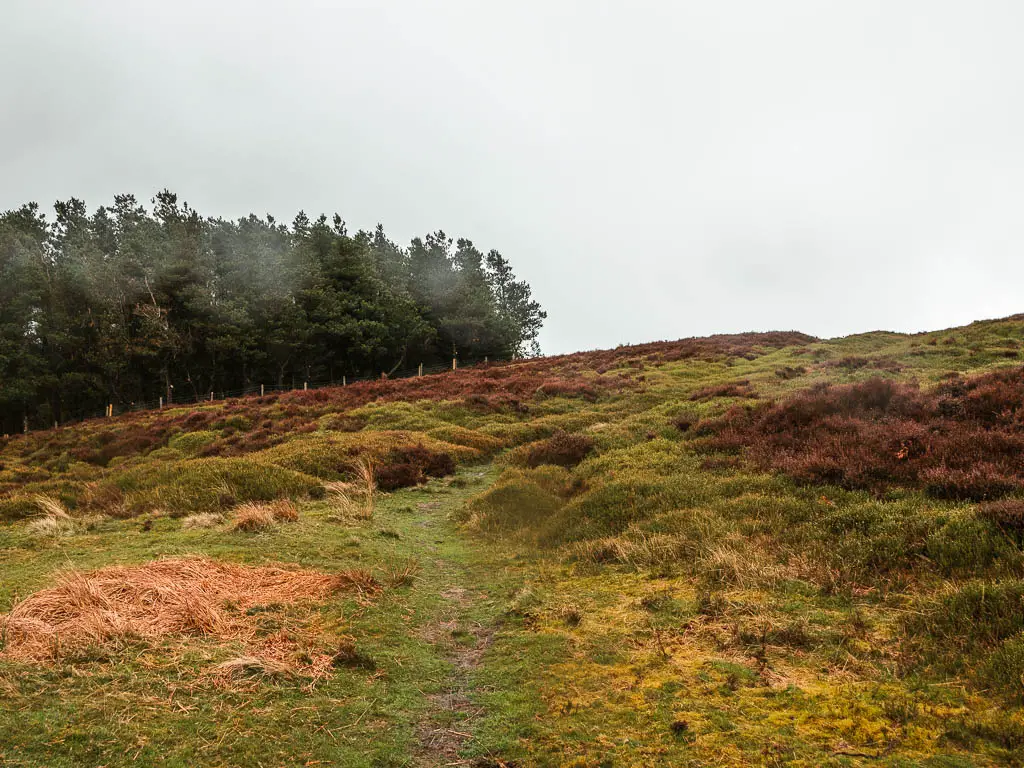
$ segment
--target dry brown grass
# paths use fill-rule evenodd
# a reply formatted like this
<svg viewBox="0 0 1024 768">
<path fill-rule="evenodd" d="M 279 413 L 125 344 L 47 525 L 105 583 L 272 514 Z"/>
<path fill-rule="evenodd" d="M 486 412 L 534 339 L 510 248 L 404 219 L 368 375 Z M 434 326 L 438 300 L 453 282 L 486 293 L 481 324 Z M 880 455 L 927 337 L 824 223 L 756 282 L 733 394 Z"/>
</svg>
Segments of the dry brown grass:
<svg viewBox="0 0 1024 768">
<path fill-rule="evenodd" d="M 0 657 L 29 661 L 54 661 L 67 651 L 129 638 L 152 639 L 176 635 L 204 635 L 228 639 L 252 639 L 256 627 L 245 611 L 255 605 L 282 604 L 320 600 L 337 591 L 355 591 L 363 600 L 380 589 L 372 576 L 363 571 L 350 571 L 334 574 L 269 566 L 260 567 L 237 565 L 199 557 L 165 559 L 138 566 L 115 566 L 89 572 L 71 570 L 58 573 L 55 586 L 35 593 L 16 605 L 9 614 L 0 617 L 0 632 L 6 640 Z"/>
<path fill-rule="evenodd" d="M 277 522 L 296 522 L 298 518 L 298 509 L 292 501 L 285 499 L 281 499 L 271 502 L 264 503 L 246 502 L 236 507 L 234 511 L 234 528 L 239 531 L 250 532 L 256 532 L 269 529 Z"/>
<path fill-rule="evenodd" d="M 206 529 L 215 527 L 224 521 L 224 516 L 217 513 L 199 513 L 187 516 L 183 519 L 181 524 L 183 529 Z"/>
<path fill-rule="evenodd" d="M 343 517 L 357 519 L 372 519 L 377 489 L 376 480 L 376 469 L 373 463 L 366 459 L 361 459 L 355 465 L 355 479 L 350 482 L 330 482 L 325 485 L 332 508 Z"/>
<path fill-rule="evenodd" d="M 292 666 L 284 662 L 272 658 L 253 656 L 242 656 L 225 661 L 215 666 L 214 671 L 219 674 L 231 678 L 243 677 L 254 678 L 267 678 L 274 679 L 291 676 L 294 670 Z"/>
<path fill-rule="evenodd" d="M 33 503 L 39 508 L 43 516 L 61 520 L 70 520 L 71 517 L 64 505 L 58 500 L 50 496 L 41 494 L 35 494 L 32 499 Z"/>
<path fill-rule="evenodd" d="M 30 535 L 38 537 L 59 537 L 74 532 L 75 528 L 75 522 L 60 501 L 48 495 L 38 494 L 32 497 L 32 501 L 39 509 L 42 514 L 29 521 L 26 526 L 26 530 Z"/>
<path fill-rule="evenodd" d="M 235 530 L 246 532 L 257 532 L 267 530 L 273 527 L 275 520 L 273 513 L 265 504 L 247 503 L 236 508 L 233 517 Z"/>
<path fill-rule="evenodd" d="M 44 538 L 49 537 L 59 537 L 74 532 L 74 526 L 70 519 L 58 518 L 46 515 L 30 520 L 26 525 L 26 532 L 32 536 Z"/>
</svg>

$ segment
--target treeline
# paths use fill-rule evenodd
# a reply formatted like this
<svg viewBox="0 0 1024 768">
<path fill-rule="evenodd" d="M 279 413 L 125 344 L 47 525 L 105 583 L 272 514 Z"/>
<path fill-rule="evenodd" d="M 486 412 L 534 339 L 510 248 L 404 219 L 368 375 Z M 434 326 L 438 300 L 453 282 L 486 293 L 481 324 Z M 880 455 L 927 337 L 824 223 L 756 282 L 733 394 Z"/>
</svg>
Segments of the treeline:
<svg viewBox="0 0 1024 768">
<path fill-rule="evenodd" d="M 204 217 L 167 190 L 156 195 L 149 211 L 131 195 L 116 196 L 112 205 L 89 213 L 83 200 L 57 202 L 52 223 L 34 203 L 0 214 L 0 421 L 4 432 L 19 430 L 25 418 L 35 427 L 101 413 L 108 402 L 124 407 L 162 397 L 179 401 L 266 384 L 290 385 L 372 375 L 404 368 L 460 360 L 502 359 L 539 353 L 536 338 L 545 316 L 526 282 L 517 280 L 508 261 L 498 251 L 481 252 L 468 239 L 453 240 L 440 231 L 414 240 L 404 248 L 389 240 L 382 227 L 350 234 L 339 216 L 312 219 L 300 212 L 289 227 L 269 215 L 230 220 Z"/>
</svg>

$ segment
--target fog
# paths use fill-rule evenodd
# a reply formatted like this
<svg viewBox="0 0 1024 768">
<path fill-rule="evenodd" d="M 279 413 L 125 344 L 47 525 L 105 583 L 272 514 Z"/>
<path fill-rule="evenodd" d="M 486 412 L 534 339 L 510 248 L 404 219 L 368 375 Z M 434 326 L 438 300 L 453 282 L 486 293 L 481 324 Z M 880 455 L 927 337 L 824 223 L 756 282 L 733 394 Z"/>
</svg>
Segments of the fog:
<svg viewBox="0 0 1024 768">
<path fill-rule="evenodd" d="M 289 2 L 14 1 L 4 5 L 0 126 L 0 209 L 79 196 L 94 208 L 127 191 L 145 200 L 166 186 L 209 215 L 340 213 L 352 230 L 382 224 L 399 243 L 437 228 L 504 253 L 550 315 L 540 342 L 547 353 L 717 332 L 780 329 L 832 336 L 881 328 L 913 332 L 1023 311 L 1024 98 L 1024 5 L 1012 2 L 753 0 L 674 2 Z"/>
</svg>

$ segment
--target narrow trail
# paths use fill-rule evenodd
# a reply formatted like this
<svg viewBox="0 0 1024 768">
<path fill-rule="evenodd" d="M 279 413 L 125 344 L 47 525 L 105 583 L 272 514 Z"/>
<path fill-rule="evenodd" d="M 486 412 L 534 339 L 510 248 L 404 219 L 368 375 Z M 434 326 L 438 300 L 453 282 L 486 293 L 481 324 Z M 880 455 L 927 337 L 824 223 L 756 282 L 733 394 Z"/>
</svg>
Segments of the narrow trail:
<svg viewBox="0 0 1024 768">
<path fill-rule="evenodd" d="M 419 639 L 433 646 L 437 658 L 442 659 L 447 672 L 426 694 L 429 706 L 416 726 L 412 765 L 428 768 L 447 766 L 501 764 L 461 757 L 474 739 L 474 726 L 484 712 L 473 700 L 473 678 L 494 638 L 498 619 L 496 585 L 488 580 L 476 557 L 478 551 L 446 516 L 465 501 L 466 495 L 458 494 L 417 503 L 405 522 L 411 544 L 420 550 L 421 575 L 419 589 L 430 590 L 434 608 L 427 620 L 415 629 Z"/>
<path fill-rule="evenodd" d="M 431 704 L 429 717 L 420 722 L 417 732 L 416 764 L 426 767 L 470 764 L 474 761 L 458 759 L 464 746 L 473 739 L 473 721 L 482 714 L 482 710 L 474 706 L 470 696 L 470 678 L 473 671 L 480 665 L 483 655 L 493 639 L 495 629 L 467 619 L 466 612 L 474 599 L 465 587 L 452 585 L 439 594 L 448 603 L 440 618 L 425 629 L 423 638 L 439 649 L 453 668 L 441 692 L 427 695 Z"/>
</svg>

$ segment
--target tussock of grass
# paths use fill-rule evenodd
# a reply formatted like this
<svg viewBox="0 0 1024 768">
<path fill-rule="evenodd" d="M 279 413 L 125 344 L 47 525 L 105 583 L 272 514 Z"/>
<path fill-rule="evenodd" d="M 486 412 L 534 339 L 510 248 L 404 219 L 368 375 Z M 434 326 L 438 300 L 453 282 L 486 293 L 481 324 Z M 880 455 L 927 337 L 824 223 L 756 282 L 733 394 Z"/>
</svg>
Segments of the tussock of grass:
<svg viewBox="0 0 1024 768">
<path fill-rule="evenodd" d="M 187 516 L 182 520 L 182 529 L 206 529 L 216 527 L 224 522 L 224 516 L 218 513 L 200 513 Z"/>
<path fill-rule="evenodd" d="M 296 522 L 299 517 L 298 510 L 294 503 L 286 499 L 279 499 L 272 502 L 259 503 L 253 502 L 247 502 L 236 507 L 233 513 L 233 522 L 235 530 L 247 532 L 257 532 L 270 529 L 278 522 Z"/>
<path fill-rule="evenodd" d="M 349 482 L 337 482 L 327 483 L 328 501 L 332 509 L 342 517 L 356 519 L 370 519 L 373 515 L 377 487 L 376 468 L 371 460 L 363 459 L 353 463 L 354 479 Z"/>
</svg>

